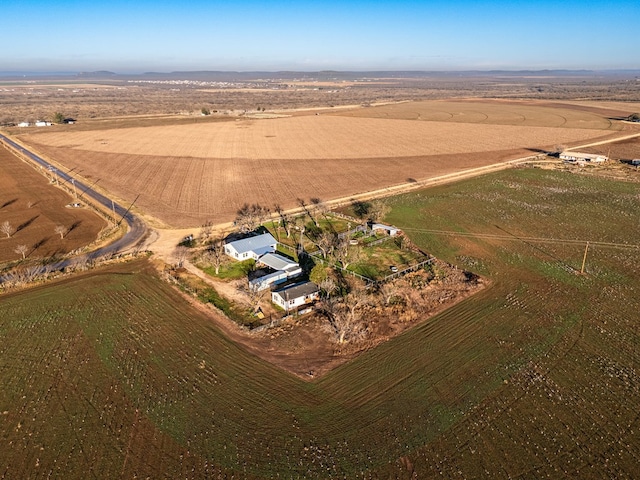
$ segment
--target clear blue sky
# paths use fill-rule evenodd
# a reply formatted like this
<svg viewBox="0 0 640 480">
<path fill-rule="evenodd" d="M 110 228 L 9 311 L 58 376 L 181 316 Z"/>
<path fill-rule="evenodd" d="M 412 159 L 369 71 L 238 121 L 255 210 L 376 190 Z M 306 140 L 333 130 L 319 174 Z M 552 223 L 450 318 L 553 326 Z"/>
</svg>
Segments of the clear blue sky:
<svg viewBox="0 0 640 480">
<path fill-rule="evenodd" d="M 335 70 L 401 69 L 424 70 L 580 68 L 591 69 L 640 68 L 640 42 L 637 35 L 640 22 L 640 1 L 541 0 L 499 1 L 317 1 L 313 2 L 273 1 L 232 1 L 103 0 L 91 2 L 86 0 L 4 0 L 0 15 L 0 29 L 3 43 L 0 49 L 0 71 L 78 71 L 111 70 L 119 73 L 186 70 Z"/>
</svg>

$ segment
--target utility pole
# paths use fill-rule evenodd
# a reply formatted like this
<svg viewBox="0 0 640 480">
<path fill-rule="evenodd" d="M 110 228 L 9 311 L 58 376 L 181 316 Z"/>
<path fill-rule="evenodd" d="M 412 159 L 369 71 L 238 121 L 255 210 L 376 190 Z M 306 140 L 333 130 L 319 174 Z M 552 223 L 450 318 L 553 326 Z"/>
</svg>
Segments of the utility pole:
<svg viewBox="0 0 640 480">
<path fill-rule="evenodd" d="M 137 196 L 126 211 L 124 213 L 121 217 L 119 221 L 117 223 L 118 227 L 120 225 L 122 221 L 129 212 L 134 205 L 135 203 L 138 199 L 140 195 L 139 193 Z"/>
<path fill-rule="evenodd" d="M 75 179 L 73 177 L 71 180 L 74 190 L 74 196 L 77 200 L 77 192 L 75 183 Z"/>
<path fill-rule="evenodd" d="M 589 242 L 587 241 L 584 254 L 583 259 L 582 265 L 580 273 L 584 275 L 584 271 L 587 255 L 588 250 L 589 246 Z"/>
</svg>

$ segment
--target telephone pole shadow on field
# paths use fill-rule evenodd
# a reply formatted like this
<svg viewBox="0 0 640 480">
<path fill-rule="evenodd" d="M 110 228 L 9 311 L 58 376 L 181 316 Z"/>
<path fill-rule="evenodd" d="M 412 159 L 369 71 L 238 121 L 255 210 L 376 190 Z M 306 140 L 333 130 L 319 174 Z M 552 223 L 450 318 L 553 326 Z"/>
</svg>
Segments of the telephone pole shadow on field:
<svg viewBox="0 0 640 480">
<path fill-rule="evenodd" d="M 526 240 L 512 233 L 497 225 L 493 225 L 497 228 L 508 235 L 520 241 L 535 250 L 552 259 L 560 264 L 566 270 L 576 274 L 581 272 L 561 259 L 548 252 Z"/>
</svg>

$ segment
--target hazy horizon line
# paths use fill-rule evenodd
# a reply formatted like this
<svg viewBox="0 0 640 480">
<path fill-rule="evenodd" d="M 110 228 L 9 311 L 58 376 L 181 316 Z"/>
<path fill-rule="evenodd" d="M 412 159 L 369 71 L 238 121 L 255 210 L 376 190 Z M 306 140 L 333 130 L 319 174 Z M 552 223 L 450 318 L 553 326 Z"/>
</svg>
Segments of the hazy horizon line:
<svg viewBox="0 0 640 480">
<path fill-rule="evenodd" d="M 114 71 L 109 69 L 91 70 L 14 70 L 0 71 L 0 76 L 4 77 L 11 76 L 65 76 L 96 75 L 100 74 L 121 76 L 140 75 L 164 75 L 206 73 L 237 73 L 241 74 L 260 73 L 347 73 L 351 74 L 382 73 L 412 73 L 416 74 L 425 73 L 533 73 L 556 72 L 583 73 L 619 73 L 640 74 L 640 68 L 500 68 L 462 68 L 440 69 L 426 69 L 398 68 L 390 69 L 380 68 L 358 69 L 280 69 L 192 69 L 129 71 Z"/>
</svg>

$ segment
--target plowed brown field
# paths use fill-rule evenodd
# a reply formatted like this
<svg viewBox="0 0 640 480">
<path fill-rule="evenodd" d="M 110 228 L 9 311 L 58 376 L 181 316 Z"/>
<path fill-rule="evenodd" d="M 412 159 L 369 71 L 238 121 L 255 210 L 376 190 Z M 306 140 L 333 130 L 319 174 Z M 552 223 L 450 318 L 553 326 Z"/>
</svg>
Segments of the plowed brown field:
<svg viewBox="0 0 640 480">
<path fill-rule="evenodd" d="M 49 184 L 46 178 L 18 159 L 4 147 L 0 146 L 0 223 L 8 221 L 15 231 L 9 238 L 4 233 L 0 234 L 0 262 L 20 260 L 23 256 L 15 251 L 17 245 L 26 245 L 25 255 L 27 259 L 42 258 L 69 252 L 92 242 L 105 225 L 104 220 L 90 210 L 79 208 L 70 208 L 66 206 L 74 201 L 70 195 Z M 70 230 L 62 239 L 54 230 L 58 224 Z"/>
<path fill-rule="evenodd" d="M 317 197 L 328 200 L 529 155 L 537 149 L 553 148 L 557 144 L 573 145 L 610 136 L 627 127 L 589 111 L 572 110 L 566 106 L 554 108 L 517 103 L 441 102 L 407 103 L 360 109 L 338 113 L 269 119 L 256 119 L 202 124 L 130 128 L 95 131 L 53 131 L 22 136 L 23 140 L 35 146 L 41 152 L 104 187 L 126 201 L 141 193 L 137 206 L 168 224 L 183 227 L 198 225 L 208 219 L 220 222 L 231 220 L 244 202 L 256 202 L 270 206 L 277 203 L 285 207 L 294 206 L 296 198 Z"/>
</svg>

